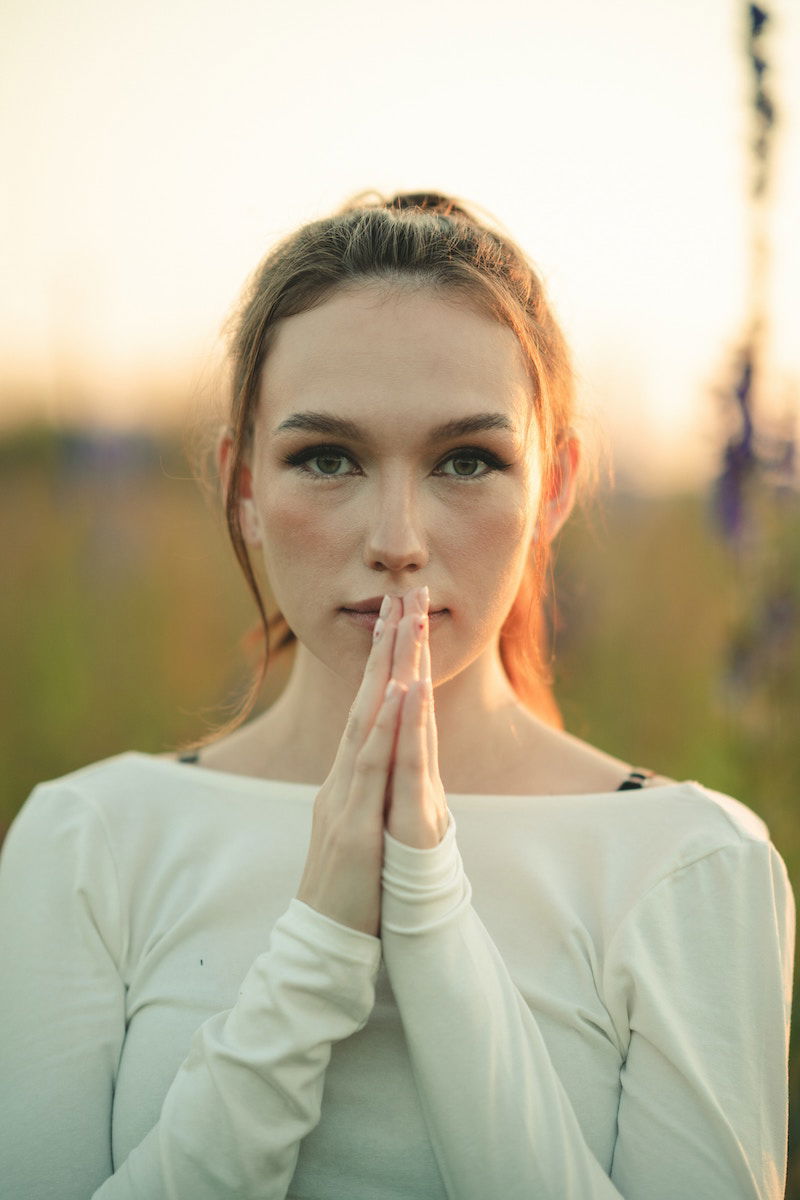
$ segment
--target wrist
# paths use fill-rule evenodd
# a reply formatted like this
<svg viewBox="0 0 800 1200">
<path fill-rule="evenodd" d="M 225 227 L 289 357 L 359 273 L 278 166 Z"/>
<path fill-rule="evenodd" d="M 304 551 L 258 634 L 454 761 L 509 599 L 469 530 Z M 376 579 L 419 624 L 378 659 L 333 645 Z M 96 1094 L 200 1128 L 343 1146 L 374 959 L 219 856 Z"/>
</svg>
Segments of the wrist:
<svg viewBox="0 0 800 1200">
<path fill-rule="evenodd" d="M 422 848 L 406 845 L 384 830 L 384 857 L 382 873 L 382 931 L 409 934 L 428 932 L 453 916 L 471 899 L 471 890 L 457 846 L 455 821 L 448 809 L 448 825 L 442 840 L 434 847 Z"/>
</svg>

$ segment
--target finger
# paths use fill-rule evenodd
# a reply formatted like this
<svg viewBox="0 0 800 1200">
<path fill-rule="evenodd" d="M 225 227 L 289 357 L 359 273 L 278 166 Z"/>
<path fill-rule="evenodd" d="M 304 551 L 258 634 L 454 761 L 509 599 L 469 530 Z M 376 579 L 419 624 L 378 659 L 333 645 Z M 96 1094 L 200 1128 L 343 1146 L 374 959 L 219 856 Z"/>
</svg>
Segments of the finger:
<svg viewBox="0 0 800 1200">
<path fill-rule="evenodd" d="M 438 771 L 438 734 L 435 716 L 435 707 L 432 694 L 428 704 L 426 727 L 427 731 L 427 745 L 428 767 L 431 772 Z M 421 648 L 419 670 L 421 680 L 430 680 L 432 689 L 432 673 L 430 649 L 429 628 L 425 632 Z"/>
<path fill-rule="evenodd" d="M 441 838 L 436 822 L 432 821 L 426 807 L 430 786 L 427 768 L 427 754 L 425 728 L 428 702 L 425 685 L 418 680 L 408 691 L 404 699 L 391 782 L 391 798 L 385 814 L 386 828 L 395 838 L 409 845 L 423 847 L 435 845 Z"/>
<path fill-rule="evenodd" d="M 360 812 L 383 809 L 396 737 L 399 716 L 406 689 L 398 680 L 390 679 L 385 690 L 376 717 L 362 746 L 355 757 L 349 799 Z"/>
<path fill-rule="evenodd" d="M 426 725 L 428 768 L 432 775 L 438 777 L 438 735 L 435 717 L 432 686 L 432 670 L 430 648 L 430 623 L 428 619 L 422 631 L 419 665 L 419 678 L 428 682 L 429 687 Z M 423 604 L 423 609 L 427 615 L 430 610 L 430 602 L 429 591 L 426 586 Z"/>
<path fill-rule="evenodd" d="M 419 678 L 420 656 L 424 630 L 427 620 L 417 589 L 413 589 L 403 596 L 403 615 L 398 627 L 393 666 L 392 670 L 395 677 L 409 686 Z"/>
<path fill-rule="evenodd" d="M 404 700 L 395 753 L 393 794 L 404 798 L 406 803 L 412 803 L 425 783 L 427 772 L 427 739 L 426 730 L 429 702 L 426 684 L 418 680 L 409 687 Z"/>
<path fill-rule="evenodd" d="M 364 743 L 375 720 L 383 701 L 385 689 L 391 677 L 397 629 L 403 605 L 398 597 L 390 597 L 387 615 L 377 621 L 373 631 L 373 638 L 361 683 L 350 710 L 337 756 L 338 760 L 351 769 L 356 755 Z"/>
</svg>

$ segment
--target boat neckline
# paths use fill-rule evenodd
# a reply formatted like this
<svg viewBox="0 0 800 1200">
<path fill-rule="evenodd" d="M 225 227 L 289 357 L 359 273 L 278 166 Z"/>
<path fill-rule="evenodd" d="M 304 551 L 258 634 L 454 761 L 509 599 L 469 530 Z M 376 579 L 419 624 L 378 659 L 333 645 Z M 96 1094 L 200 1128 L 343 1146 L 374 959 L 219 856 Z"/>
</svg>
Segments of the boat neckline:
<svg viewBox="0 0 800 1200">
<path fill-rule="evenodd" d="M 253 787 L 294 788 L 317 794 L 322 784 L 268 778 L 237 773 L 209 767 L 199 763 L 185 762 L 138 750 L 129 750 L 120 757 L 135 756 L 168 768 L 180 768 L 182 773 L 188 771 L 200 772 L 206 778 L 217 777 L 249 788 Z M 494 799 L 508 800 L 523 799 L 571 799 L 624 796 L 634 791 L 638 793 L 645 791 L 649 793 L 673 790 L 699 785 L 693 779 L 659 784 L 646 785 L 642 788 L 589 792 L 549 793 L 466 793 L 446 791 L 447 799 L 473 800 Z"/>
</svg>

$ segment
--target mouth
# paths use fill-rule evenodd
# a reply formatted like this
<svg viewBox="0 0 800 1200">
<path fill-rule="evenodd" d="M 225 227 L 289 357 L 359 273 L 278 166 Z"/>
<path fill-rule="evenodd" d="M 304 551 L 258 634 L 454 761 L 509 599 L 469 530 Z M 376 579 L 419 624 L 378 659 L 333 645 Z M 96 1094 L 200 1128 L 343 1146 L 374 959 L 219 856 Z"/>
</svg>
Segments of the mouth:
<svg viewBox="0 0 800 1200">
<path fill-rule="evenodd" d="M 370 613 L 379 613 L 384 599 L 384 595 L 380 595 L 356 602 L 348 606 L 341 606 L 341 611 L 349 612 Z M 439 612 L 449 611 L 443 606 L 440 610 L 431 610 L 430 615 L 432 616 Z M 392 595 L 392 599 L 401 597 L 396 597 Z"/>
<path fill-rule="evenodd" d="M 349 609 L 342 607 L 339 611 L 350 620 L 369 629 L 373 628 L 378 618 L 379 608 L 364 610 Z M 429 613 L 429 626 L 431 630 L 448 614 L 448 609 L 441 609 Z"/>
<path fill-rule="evenodd" d="M 384 599 L 384 595 L 379 595 L 356 602 L 352 605 L 341 607 L 344 611 L 367 612 L 379 612 Z"/>
</svg>

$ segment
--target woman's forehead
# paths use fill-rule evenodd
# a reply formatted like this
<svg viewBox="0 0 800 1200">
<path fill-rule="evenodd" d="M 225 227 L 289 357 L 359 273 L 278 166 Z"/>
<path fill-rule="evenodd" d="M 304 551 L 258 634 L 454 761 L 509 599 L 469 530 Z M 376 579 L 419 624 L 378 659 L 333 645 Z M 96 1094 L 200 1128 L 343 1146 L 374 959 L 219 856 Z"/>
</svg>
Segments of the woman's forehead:
<svg viewBox="0 0 800 1200">
<path fill-rule="evenodd" d="M 492 318 L 426 290 L 386 292 L 363 288 L 336 295 L 316 308 L 280 322 L 261 371 L 260 401 L 274 431 L 295 411 L 342 411 L 365 418 L 399 410 L 437 424 L 489 411 L 504 416 L 509 424 L 523 429 L 529 420 L 532 386 L 520 344 L 511 329 Z"/>
</svg>

